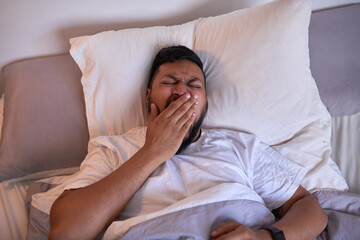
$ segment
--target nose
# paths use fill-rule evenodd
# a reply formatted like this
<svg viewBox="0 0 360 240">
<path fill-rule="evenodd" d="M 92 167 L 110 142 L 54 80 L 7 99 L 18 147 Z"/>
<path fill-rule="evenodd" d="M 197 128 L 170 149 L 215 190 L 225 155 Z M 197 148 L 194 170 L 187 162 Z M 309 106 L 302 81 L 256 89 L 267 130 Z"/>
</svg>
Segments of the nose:
<svg viewBox="0 0 360 240">
<path fill-rule="evenodd" d="M 172 92 L 173 95 L 183 95 L 188 92 L 188 90 L 185 84 L 186 83 L 184 83 L 180 81 L 176 84 L 175 84 L 173 89 Z"/>
</svg>

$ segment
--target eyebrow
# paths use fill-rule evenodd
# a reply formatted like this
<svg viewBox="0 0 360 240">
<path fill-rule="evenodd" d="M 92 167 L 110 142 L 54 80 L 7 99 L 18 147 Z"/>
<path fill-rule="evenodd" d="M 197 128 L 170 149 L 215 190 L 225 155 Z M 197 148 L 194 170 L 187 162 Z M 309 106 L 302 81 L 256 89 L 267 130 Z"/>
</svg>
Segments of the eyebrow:
<svg viewBox="0 0 360 240">
<path fill-rule="evenodd" d="M 187 82 L 191 82 L 198 81 L 203 82 L 197 77 L 192 76 L 188 81 L 187 79 Z M 166 77 L 170 78 L 175 81 L 178 81 L 178 77 L 177 79 L 174 75 L 170 74 L 167 74 L 162 77 Z"/>
<path fill-rule="evenodd" d="M 172 79 L 173 80 L 177 81 L 178 80 L 175 76 L 170 74 L 167 74 L 162 77 L 167 77 Z"/>
</svg>

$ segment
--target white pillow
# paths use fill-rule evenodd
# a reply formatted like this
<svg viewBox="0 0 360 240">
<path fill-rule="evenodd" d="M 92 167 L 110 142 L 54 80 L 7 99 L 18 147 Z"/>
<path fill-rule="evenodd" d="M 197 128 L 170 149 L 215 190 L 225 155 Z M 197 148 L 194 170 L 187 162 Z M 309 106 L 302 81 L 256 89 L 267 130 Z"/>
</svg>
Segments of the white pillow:
<svg viewBox="0 0 360 240">
<path fill-rule="evenodd" d="M 142 29 L 130 29 L 104 32 L 91 36 L 78 37 L 70 40 L 71 46 L 70 52 L 82 71 L 83 75 L 81 79 L 85 97 L 86 111 L 90 138 L 105 135 L 112 135 L 121 134 L 137 126 L 142 126 L 147 124 L 147 111 L 145 101 L 147 83 L 152 62 L 157 52 L 163 47 L 173 45 L 182 45 L 192 48 L 193 42 L 193 35 L 197 21 L 194 21 L 181 25 L 169 27 L 154 27 Z"/>
<path fill-rule="evenodd" d="M 306 167 L 310 170 L 302 183 L 309 190 L 315 189 L 334 188 L 340 190 L 347 190 L 347 185 L 335 163 L 330 159 L 331 147 L 330 141 L 331 133 L 331 117 L 321 100 L 309 67 L 308 29 L 311 12 L 311 0 L 281 0 L 250 9 L 242 10 L 216 17 L 203 19 L 198 23 L 195 33 L 195 50 L 203 61 L 207 77 L 209 110 L 203 126 L 229 128 L 254 133 L 264 142 L 270 145 L 292 160 Z"/>
<path fill-rule="evenodd" d="M 309 190 L 330 188 L 329 189 L 346 190 L 347 185 L 338 168 L 330 158 L 330 116 L 322 102 L 309 68 L 308 29 L 311 11 L 311 0 L 279 0 L 258 7 L 236 11 L 228 14 L 202 19 L 178 26 L 123 30 L 115 32 L 105 32 L 89 37 L 83 37 L 72 40 L 71 53 L 83 72 L 83 82 L 90 136 L 121 134 L 133 127 L 146 124 L 147 119 L 144 98 L 148 75 L 152 60 L 158 49 L 163 46 L 180 44 L 190 47 L 198 53 L 204 64 L 204 68 L 207 79 L 209 110 L 202 126 L 239 130 L 256 134 L 264 142 L 272 146 L 292 160 L 306 167 L 310 170 L 301 185 Z"/>
</svg>

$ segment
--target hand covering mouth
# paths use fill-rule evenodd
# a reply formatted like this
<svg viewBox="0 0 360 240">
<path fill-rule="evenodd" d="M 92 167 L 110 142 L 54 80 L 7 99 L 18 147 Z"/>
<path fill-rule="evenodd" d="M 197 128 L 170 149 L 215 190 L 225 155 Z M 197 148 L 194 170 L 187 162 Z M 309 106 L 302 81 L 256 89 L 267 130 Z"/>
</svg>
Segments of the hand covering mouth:
<svg viewBox="0 0 360 240">
<path fill-rule="evenodd" d="M 182 95 L 171 95 L 167 101 L 166 106 L 166 108 L 169 107 L 170 104 L 180 98 Z"/>
</svg>

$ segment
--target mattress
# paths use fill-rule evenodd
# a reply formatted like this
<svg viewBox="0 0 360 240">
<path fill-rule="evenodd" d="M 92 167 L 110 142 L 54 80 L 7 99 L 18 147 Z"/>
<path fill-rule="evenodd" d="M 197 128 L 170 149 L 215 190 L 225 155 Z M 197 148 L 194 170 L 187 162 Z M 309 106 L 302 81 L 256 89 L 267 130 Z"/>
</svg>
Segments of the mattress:
<svg viewBox="0 0 360 240">
<path fill-rule="evenodd" d="M 336 162 L 339 167 L 342 174 L 345 178 L 347 182 L 349 187 L 349 191 L 356 193 L 360 193 L 360 179 L 359 175 L 360 163 L 360 112 L 355 114 L 337 117 L 332 118 L 332 135 L 331 140 L 332 150 L 332 159 Z"/>
</svg>

